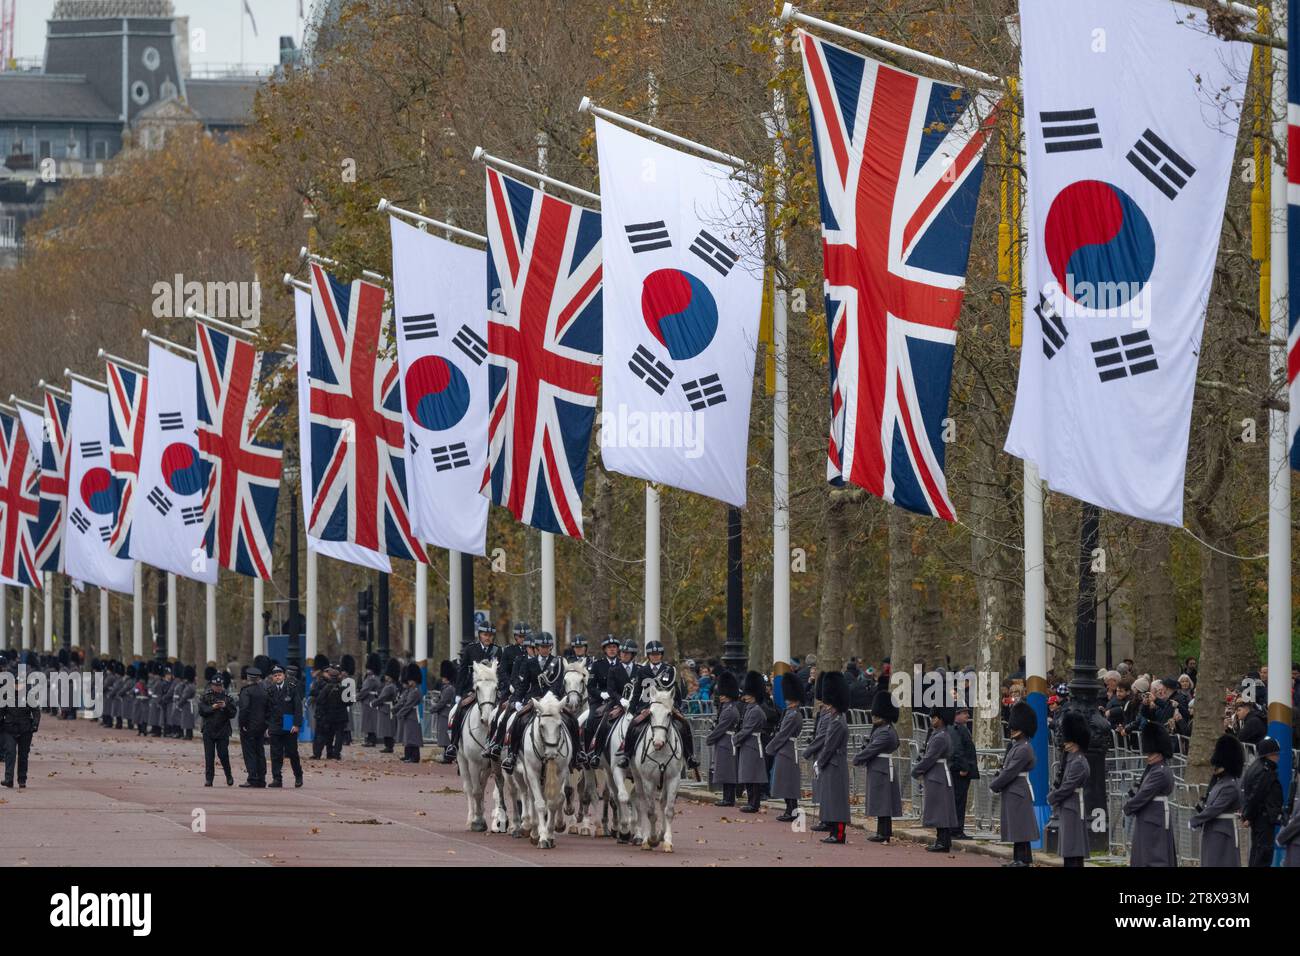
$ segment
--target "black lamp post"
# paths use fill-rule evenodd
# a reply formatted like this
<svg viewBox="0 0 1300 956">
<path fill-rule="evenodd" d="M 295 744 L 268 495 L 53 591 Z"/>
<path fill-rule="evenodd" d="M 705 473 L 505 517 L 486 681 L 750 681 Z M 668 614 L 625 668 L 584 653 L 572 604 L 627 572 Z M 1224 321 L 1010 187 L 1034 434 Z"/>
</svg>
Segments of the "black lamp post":
<svg viewBox="0 0 1300 956">
<path fill-rule="evenodd" d="M 1097 675 L 1097 578 L 1093 568 L 1093 555 L 1099 543 L 1100 510 L 1094 504 L 1082 503 L 1079 561 L 1079 588 L 1076 612 L 1075 657 L 1067 708 L 1081 713 L 1087 721 L 1090 734 L 1090 744 L 1087 754 L 1091 771 L 1089 783 L 1085 791 L 1085 807 L 1088 813 L 1088 828 L 1091 850 L 1105 852 L 1108 848 L 1109 838 L 1107 826 L 1096 831 L 1090 824 L 1098 807 L 1105 813 L 1107 806 L 1105 786 L 1106 770 L 1105 758 L 1111 743 L 1110 725 L 1102 712 L 1104 685 Z"/>
<path fill-rule="evenodd" d="M 463 551 L 460 555 L 461 565 L 461 584 L 462 632 L 460 636 L 462 653 L 468 644 L 475 639 L 474 624 L 474 571 L 473 556 Z"/>
<path fill-rule="evenodd" d="M 743 572 L 741 511 L 735 507 L 729 507 L 727 512 L 728 528 L 727 595 L 726 639 L 721 660 L 724 667 L 740 676 L 744 674 L 747 664 L 747 656 L 744 643 L 743 620 Z"/>
<path fill-rule="evenodd" d="M 289 567 L 289 600 L 287 633 L 288 637 L 287 655 L 289 664 L 301 667 L 302 661 L 300 638 L 300 620 L 299 609 L 300 591 L 298 571 L 299 553 L 298 528 L 299 499 L 296 469 L 292 469 L 293 473 L 290 479 L 291 487 Z"/>
</svg>

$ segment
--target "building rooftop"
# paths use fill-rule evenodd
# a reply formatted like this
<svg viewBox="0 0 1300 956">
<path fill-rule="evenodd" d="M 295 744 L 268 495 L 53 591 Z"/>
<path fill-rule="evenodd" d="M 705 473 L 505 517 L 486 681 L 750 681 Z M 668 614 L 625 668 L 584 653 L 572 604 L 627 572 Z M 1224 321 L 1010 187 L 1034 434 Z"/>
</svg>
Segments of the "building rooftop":
<svg viewBox="0 0 1300 956">
<path fill-rule="evenodd" d="M 76 20 L 130 17 L 139 18 L 171 18 L 175 15 L 171 0 L 58 0 L 51 16 L 52 20 Z"/>
<path fill-rule="evenodd" d="M 0 117 L 5 122 L 120 122 L 120 113 L 100 98 L 84 76 L 31 73 L 0 73 Z"/>
<path fill-rule="evenodd" d="M 186 82 L 187 102 L 192 111 L 208 126 L 244 126 L 251 120 L 253 103 L 260 81 L 255 78 L 191 79 Z"/>
</svg>

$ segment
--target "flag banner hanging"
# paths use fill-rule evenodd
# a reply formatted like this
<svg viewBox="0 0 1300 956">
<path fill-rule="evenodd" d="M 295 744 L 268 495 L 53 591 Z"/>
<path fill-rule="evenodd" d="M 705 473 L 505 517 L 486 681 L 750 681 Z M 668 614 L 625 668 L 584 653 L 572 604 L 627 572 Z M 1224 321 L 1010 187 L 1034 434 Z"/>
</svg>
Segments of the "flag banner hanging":
<svg viewBox="0 0 1300 956">
<path fill-rule="evenodd" d="M 109 446 L 110 411 L 108 395 L 77 380 L 71 383 L 71 412 L 68 426 L 71 448 L 68 476 L 70 491 L 67 502 L 66 531 L 66 573 L 75 580 L 120 593 L 133 593 L 134 566 L 131 560 L 112 557 L 109 546 L 121 490 L 120 483 L 112 476 Z"/>
<path fill-rule="evenodd" d="M 32 588 L 40 587 L 40 573 L 35 556 L 34 533 L 38 528 L 41 502 L 39 492 L 40 469 L 32 450 L 27 431 L 19 418 L 0 412 L 0 583 Z"/>
<path fill-rule="evenodd" d="M 412 532 L 423 543 L 484 556 L 489 502 L 478 493 L 487 457 L 488 429 L 487 357 L 482 346 L 487 340 L 487 320 L 476 278 L 486 274 L 486 253 L 422 231 L 397 217 L 390 217 L 398 362 L 400 366 L 406 469 L 410 490 Z"/>
<path fill-rule="evenodd" d="M 1205 11 L 1159 0 L 1035 0 L 1021 3 L 1022 62 L 1027 146 L 1025 301 L 1023 344 L 1016 401 L 1005 451 L 1035 463 L 1050 488 L 1116 512 L 1177 527 L 1182 524 L 1185 471 L 1196 370 L 1250 58 L 1249 44 L 1223 41 L 1205 31 Z"/>
<path fill-rule="evenodd" d="M 62 572 L 64 568 L 63 542 L 68 492 L 68 473 L 70 450 L 68 431 L 71 408 L 69 401 L 45 391 L 44 398 L 45 415 L 42 424 L 40 496 L 41 500 L 40 516 L 35 534 L 36 558 L 39 569 L 43 571 Z"/>
<path fill-rule="evenodd" d="M 1290 238 L 1300 236 L 1300 0 L 1288 0 L 1288 26 L 1297 25 L 1287 31 L 1288 109 L 1288 147 L 1287 154 L 1288 186 L 1288 268 L 1289 274 L 1287 371 L 1290 413 L 1289 418 L 1290 464 L 1293 469 L 1300 469 L 1300 443 L 1296 440 L 1300 427 L 1300 290 L 1300 242 L 1292 242 Z"/>
<path fill-rule="evenodd" d="M 945 430 L 958 319 L 962 304 L 973 224 L 983 172 L 982 152 L 995 117 L 994 98 L 892 68 L 800 31 L 820 195 L 830 376 L 830 429 L 826 478 L 835 486 L 849 482 L 912 512 L 955 520 L 945 480 Z"/>
<path fill-rule="evenodd" d="M 131 555 L 134 559 L 180 576 L 206 583 L 216 583 L 219 565 L 209 559 L 204 546 L 204 503 L 211 468 L 199 453 L 195 362 L 151 342 L 148 361 L 149 399 L 143 423 L 144 430 L 135 502 L 132 513 Z"/>
<path fill-rule="evenodd" d="M 264 437 L 276 408 L 262 405 L 257 391 L 284 359 L 280 353 L 260 353 L 251 343 L 197 321 L 197 400 L 199 452 L 210 473 L 204 505 L 205 527 L 203 538 L 206 553 L 224 568 L 247 576 L 270 580 L 272 576 L 275 521 L 281 478 L 282 445 Z"/>
<path fill-rule="evenodd" d="M 342 284 L 313 262 L 309 365 L 310 440 L 312 445 L 313 510 L 308 526 L 309 533 L 326 540 L 350 542 L 400 558 L 428 563 L 427 553 L 410 528 L 405 467 L 400 382 L 397 363 L 384 355 L 385 290 L 363 279 Z"/>
<path fill-rule="evenodd" d="M 294 293 L 297 351 L 296 373 L 298 389 L 299 460 L 304 527 L 308 527 L 313 509 L 312 466 L 310 434 L 310 384 L 307 368 L 310 354 L 312 297 L 310 293 L 295 288 Z M 324 541 L 308 533 L 307 542 L 309 550 L 326 557 L 389 573 L 391 569 L 391 563 L 387 555 L 347 542 Z"/>
<path fill-rule="evenodd" d="M 604 466 L 620 473 L 681 488 L 743 507 L 746 499 L 747 447 L 763 284 L 764 217 L 758 194 L 730 167 L 663 146 L 598 118 L 596 128 L 602 200 L 603 318 L 604 363 L 600 439 Z"/>
<path fill-rule="evenodd" d="M 106 364 L 110 409 L 110 436 L 111 472 L 121 486 L 120 500 L 109 549 L 115 557 L 130 558 L 130 531 L 136 485 L 145 430 L 143 424 L 147 406 L 148 377 L 109 359 Z"/>
<path fill-rule="evenodd" d="M 582 538 L 582 497 L 601 372 L 602 313 L 601 214 L 557 198 L 487 167 L 487 291 L 490 430 L 489 464 L 481 486 L 494 503 L 506 507 L 519 522 L 553 533 Z"/>
</svg>

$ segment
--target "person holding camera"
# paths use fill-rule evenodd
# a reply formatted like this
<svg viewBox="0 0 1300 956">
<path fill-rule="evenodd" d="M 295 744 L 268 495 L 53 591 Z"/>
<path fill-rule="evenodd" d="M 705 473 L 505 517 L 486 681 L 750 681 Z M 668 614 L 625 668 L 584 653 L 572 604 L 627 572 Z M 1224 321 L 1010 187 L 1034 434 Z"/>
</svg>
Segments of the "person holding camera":
<svg viewBox="0 0 1300 956">
<path fill-rule="evenodd" d="M 1258 744 L 1256 750 L 1258 758 L 1247 771 L 1242 783 L 1243 804 L 1241 815 L 1251 830 L 1251 843 L 1248 860 L 1249 867 L 1271 867 L 1274 845 L 1273 831 L 1280 819 L 1283 803 L 1281 784 L 1277 774 L 1281 747 L 1272 737 L 1265 737 Z"/>
</svg>

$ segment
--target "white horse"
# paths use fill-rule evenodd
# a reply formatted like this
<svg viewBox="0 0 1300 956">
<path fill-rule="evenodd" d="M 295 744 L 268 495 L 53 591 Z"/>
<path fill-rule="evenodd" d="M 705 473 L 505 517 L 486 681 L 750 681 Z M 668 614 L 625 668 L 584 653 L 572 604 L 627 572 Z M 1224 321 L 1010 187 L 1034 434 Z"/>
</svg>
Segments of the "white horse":
<svg viewBox="0 0 1300 956">
<path fill-rule="evenodd" d="M 549 692 L 534 702 L 534 713 L 522 740 L 520 768 L 526 785 L 523 827 L 535 844 L 542 849 L 554 848 L 554 830 L 563 824 L 564 791 L 569 767 L 577 742 L 573 739 L 564 715 L 562 702 Z"/>
<path fill-rule="evenodd" d="M 642 850 L 650 850 L 662 843 L 665 852 L 673 852 L 672 824 L 676 796 L 685 763 L 682 738 L 673 719 L 674 695 L 673 690 L 656 690 L 652 694 L 648 709 L 649 717 L 642 729 L 630 759 L 630 769 L 636 790 L 635 799 Z"/>
<path fill-rule="evenodd" d="M 473 688 L 476 699 L 472 707 L 464 714 L 461 727 L 461 745 L 456 757 L 468 805 L 468 828 L 475 832 L 486 832 L 488 827 L 483 810 L 488 779 L 493 773 L 493 765 L 486 753 L 490 740 L 488 725 L 491 715 L 497 704 L 497 660 L 487 663 L 473 662 Z M 498 824 L 502 812 L 500 783 L 498 779 L 494 824 Z"/>
<path fill-rule="evenodd" d="M 578 769 L 570 772 L 566 781 L 564 814 L 568 832 L 586 836 L 595 836 L 596 825 L 591 808 L 593 799 L 586 771 Z M 580 728 L 584 725 L 586 717 L 584 706 L 587 699 L 587 685 L 589 674 L 586 662 L 582 660 L 564 661 L 562 709 L 574 718 Z M 575 741 L 575 746 L 580 746 L 580 741 Z"/>
<path fill-rule="evenodd" d="M 604 775 L 604 799 L 615 812 L 615 825 L 618 843 L 641 842 L 641 835 L 632 832 L 634 819 L 631 790 L 633 783 L 630 773 L 617 765 L 616 758 L 627 732 L 631 719 L 631 713 L 626 709 L 611 729 L 602 758 L 602 764 L 597 776 Z"/>
</svg>

